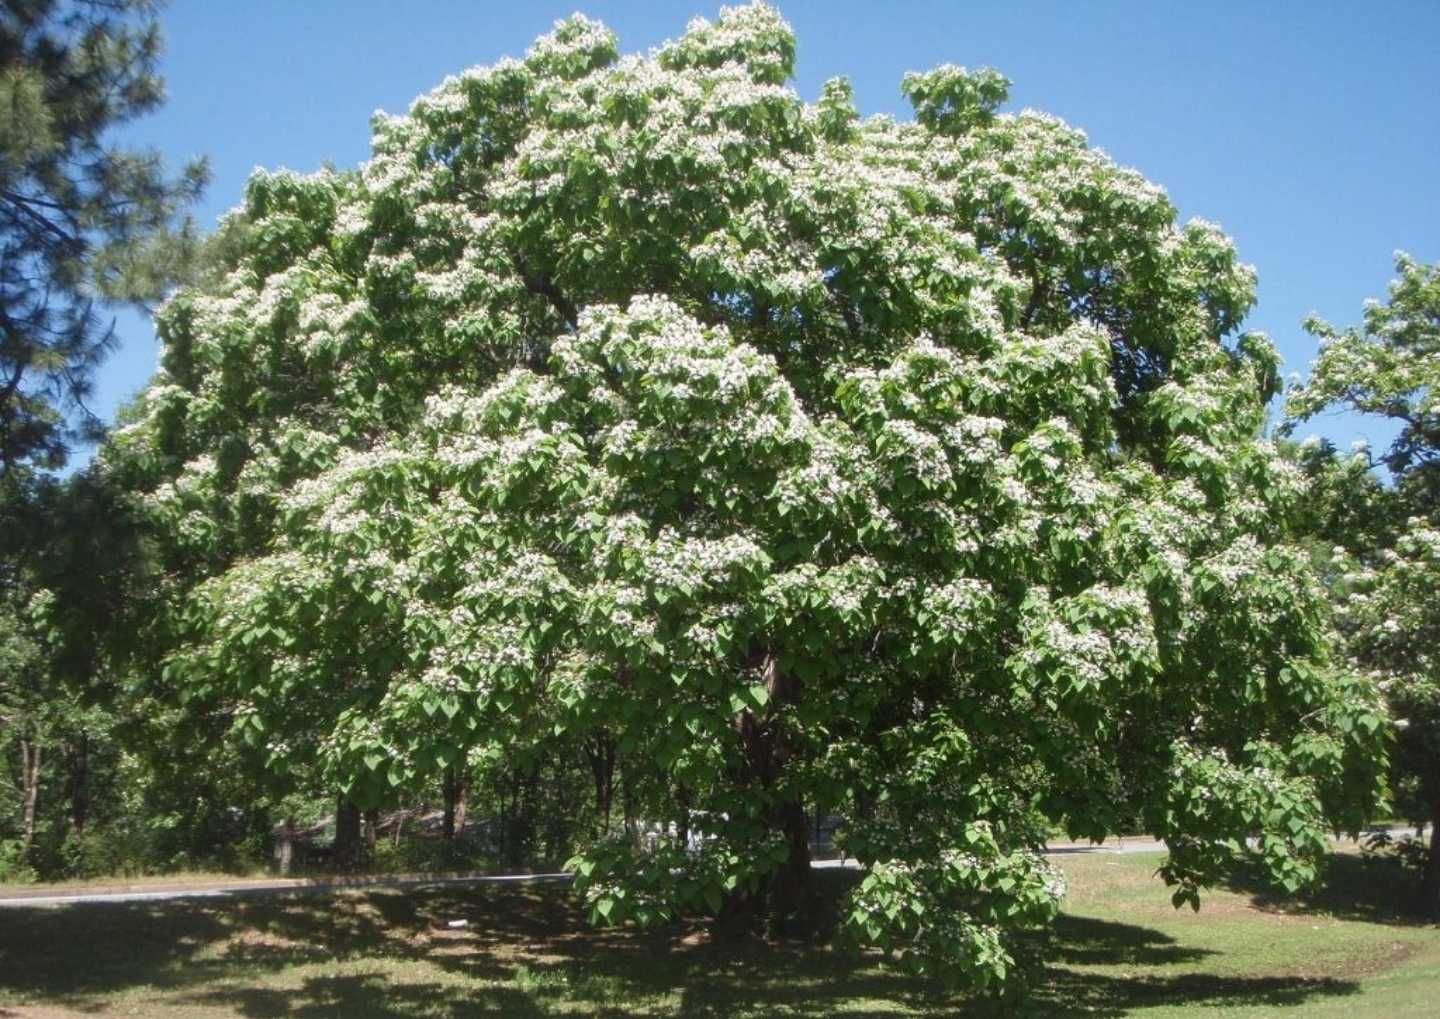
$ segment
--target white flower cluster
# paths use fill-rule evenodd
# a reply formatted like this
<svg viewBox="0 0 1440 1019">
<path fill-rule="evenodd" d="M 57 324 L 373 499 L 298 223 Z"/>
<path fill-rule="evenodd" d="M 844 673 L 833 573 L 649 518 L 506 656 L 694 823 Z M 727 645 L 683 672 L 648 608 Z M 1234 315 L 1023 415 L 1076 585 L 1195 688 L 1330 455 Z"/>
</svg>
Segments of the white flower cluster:
<svg viewBox="0 0 1440 1019">
<path fill-rule="evenodd" d="M 366 327 L 368 320 L 369 303 L 360 299 L 345 300 L 337 294 L 321 290 L 308 295 L 306 300 L 300 303 L 298 314 L 298 328 L 302 338 L 302 349 L 309 355 L 344 352 L 352 335 Z"/>
<path fill-rule="evenodd" d="M 717 539 L 683 536 L 668 528 L 661 531 L 645 551 L 644 573 L 656 587 L 689 593 L 729 583 L 739 574 L 760 572 L 769 564 L 769 557 L 753 537 L 743 534 L 733 534 Z"/>
<path fill-rule="evenodd" d="M 1005 422 L 999 418 L 965 414 L 959 421 L 946 426 L 944 434 L 946 443 L 958 458 L 972 468 L 985 467 L 1007 457 L 1000 442 L 1005 428 Z"/>
<path fill-rule="evenodd" d="M 878 451 L 883 455 L 894 454 L 912 474 L 933 489 L 943 486 L 952 479 L 952 471 L 944 448 L 936 436 L 905 419 L 895 418 L 885 422 L 881 431 Z"/>
<path fill-rule="evenodd" d="M 972 634 L 983 631 L 991 619 L 994 608 L 994 595 L 990 584 L 984 580 L 966 577 L 956 579 L 926 592 L 922 600 L 922 605 L 931 618 L 929 625 L 936 636 L 958 645 L 963 644 Z"/>
</svg>

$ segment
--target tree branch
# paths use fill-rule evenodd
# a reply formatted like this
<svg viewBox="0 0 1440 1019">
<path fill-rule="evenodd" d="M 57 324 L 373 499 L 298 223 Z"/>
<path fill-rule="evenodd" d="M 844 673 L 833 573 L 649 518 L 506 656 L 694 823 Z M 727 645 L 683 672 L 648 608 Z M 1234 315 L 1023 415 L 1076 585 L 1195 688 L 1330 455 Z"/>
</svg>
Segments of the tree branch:
<svg viewBox="0 0 1440 1019">
<path fill-rule="evenodd" d="M 523 258 L 517 254 L 512 254 L 512 258 L 522 282 L 530 293 L 545 297 L 573 331 L 578 329 L 578 312 L 574 304 L 568 300 L 549 276 L 532 272 Z"/>
</svg>

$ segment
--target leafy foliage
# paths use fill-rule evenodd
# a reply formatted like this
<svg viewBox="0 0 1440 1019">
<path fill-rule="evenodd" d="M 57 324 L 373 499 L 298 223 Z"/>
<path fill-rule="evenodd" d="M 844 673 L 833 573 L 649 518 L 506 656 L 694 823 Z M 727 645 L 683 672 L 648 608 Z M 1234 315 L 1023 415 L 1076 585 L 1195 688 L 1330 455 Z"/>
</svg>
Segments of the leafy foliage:
<svg viewBox="0 0 1440 1019">
<path fill-rule="evenodd" d="M 1316 319 L 1307 324 L 1323 345 L 1307 382 L 1289 394 L 1290 427 L 1332 405 L 1392 418 L 1401 428 L 1389 451 L 1375 459 L 1364 448 L 1343 462 L 1332 457 L 1319 473 L 1333 480 L 1322 503 L 1336 508 L 1323 531 L 1335 544 L 1332 568 L 1340 624 L 1350 656 L 1380 684 L 1398 721 L 1394 782 L 1400 804 L 1412 816 L 1440 824 L 1440 662 L 1435 653 L 1440 633 L 1440 610 L 1434 597 L 1440 583 L 1440 385 L 1440 266 L 1424 266 L 1401 253 L 1396 259 L 1398 278 L 1391 284 L 1388 302 L 1367 301 L 1362 326 L 1342 331 Z M 1430 911 L 1440 911 L 1440 831 L 1438 827 L 1430 849 L 1423 898 Z M 1373 463 L 1388 467 L 1395 485 L 1386 488 L 1367 475 Z"/>
<path fill-rule="evenodd" d="M 1341 330 L 1314 316 L 1305 322 L 1307 330 L 1318 339 L 1322 348 L 1306 382 L 1289 393 L 1286 410 L 1292 419 L 1304 420 L 1335 404 L 1360 413 L 1390 417 L 1401 429 L 1390 449 L 1377 460 L 1411 487 L 1424 486 L 1424 494 L 1416 494 L 1433 508 L 1440 493 L 1440 406 L 1440 288 L 1440 266 L 1421 265 L 1402 252 L 1396 252 L 1396 279 L 1391 282 L 1388 301 L 1366 301 L 1362 326 Z"/>
<path fill-rule="evenodd" d="M 1053 916 L 1063 887 L 1038 855 L 1048 823 L 1099 839 L 1141 817 L 1173 850 L 1163 873 L 1188 902 L 1232 855 L 1252 852 L 1292 886 L 1311 876 L 1326 819 L 1359 817 L 1384 762 L 1373 692 L 1325 659 L 1323 592 L 1287 533 L 1304 497 L 1301 475 L 1259 436 L 1276 382 L 1274 350 L 1237 326 L 1253 299 L 1253 274 L 1213 225 L 1178 224 L 1164 193 L 1049 116 L 1000 114 L 1004 79 L 947 68 L 905 80 L 918 120 L 860 119 L 839 80 L 811 107 L 789 89 L 795 39 L 773 9 L 754 4 L 702 21 L 649 57 L 620 57 L 610 31 L 580 16 L 561 22 L 524 57 L 450 78 L 401 117 L 376 118 L 373 158 L 356 173 L 256 173 L 248 187 L 230 272 L 164 307 L 162 373 L 105 454 L 106 469 L 141 498 L 164 557 L 145 632 L 147 653 L 188 702 L 210 705 L 277 778 L 319 773 L 371 804 L 492 755 L 536 755 L 558 740 L 611 740 L 627 818 L 650 825 L 602 836 L 571 862 L 596 921 L 657 923 L 686 910 L 806 927 L 806 812 L 838 813 L 846 850 L 868 869 L 846 913 L 849 936 L 902 953 L 912 969 L 999 988 L 1014 972 L 1014 935 Z"/>
<path fill-rule="evenodd" d="M 115 343 L 113 328 L 96 309 L 97 302 L 157 300 L 181 273 L 192 243 L 189 226 L 179 219 L 208 177 L 203 160 L 189 165 L 174 180 L 167 177 L 157 153 L 115 146 L 112 131 L 159 105 L 164 92 L 155 68 L 161 45 L 152 0 L 14 0 L 0 10 L 0 477 L 24 463 L 51 468 L 64 463 L 73 420 L 88 434 L 100 426 L 86 406 L 95 367 Z"/>
</svg>

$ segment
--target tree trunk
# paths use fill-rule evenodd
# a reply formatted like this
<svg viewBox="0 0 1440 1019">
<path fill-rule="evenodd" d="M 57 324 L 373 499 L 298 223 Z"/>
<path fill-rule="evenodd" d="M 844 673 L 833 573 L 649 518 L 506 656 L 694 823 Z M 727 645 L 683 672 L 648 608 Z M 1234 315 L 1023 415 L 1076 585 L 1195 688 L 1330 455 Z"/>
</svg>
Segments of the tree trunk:
<svg viewBox="0 0 1440 1019">
<path fill-rule="evenodd" d="M 454 794 L 455 780 L 453 766 L 447 766 L 442 773 L 441 782 L 441 787 L 443 807 L 442 837 L 447 840 L 453 840 L 455 833 L 455 811 Z"/>
<path fill-rule="evenodd" d="M 1440 918 L 1440 801 L 1432 806 L 1431 817 L 1431 837 L 1422 880 L 1421 900 L 1422 906 L 1427 915 Z"/>
<path fill-rule="evenodd" d="M 675 795 L 676 801 L 679 808 L 676 835 L 676 839 L 681 849 L 687 851 L 690 847 L 691 825 L 690 826 L 691 813 L 690 808 L 691 798 L 689 789 L 683 785 L 676 788 Z"/>
<path fill-rule="evenodd" d="M 469 778 L 468 774 L 464 773 L 457 777 L 453 810 L 454 828 L 456 836 L 463 837 L 467 821 Z"/>
<path fill-rule="evenodd" d="M 736 888 L 724 896 L 720 910 L 711 925 L 712 936 L 718 940 L 732 940 L 738 937 L 744 937 L 754 933 L 758 903 L 755 896 L 748 889 Z"/>
<path fill-rule="evenodd" d="M 506 842 L 509 831 L 507 786 L 508 780 L 508 770 L 496 769 L 491 778 L 493 801 L 496 806 L 493 822 L 493 846 L 497 859 L 502 860 L 506 858 Z"/>
<path fill-rule="evenodd" d="M 295 821 L 292 816 L 288 816 L 284 819 L 275 853 L 277 870 L 281 876 L 288 876 L 292 868 L 294 856 L 295 830 Z"/>
<path fill-rule="evenodd" d="M 342 870 L 352 869 L 358 865 L 361 845 L 361 813 L 359 807 L 341 795 L 337 802 L 336 825 L 333 853 L 335 865 Z"/>
<path fill-rule="evenodd" d="M 527 857 L 533 844 L 534 823 L 531 815 L 540 768 L 538 762 L 525 771 L 510 770 L 510 784 L 513 794 L 505 814 L 504 828 L 505 834 L 502 861 L 510 866 L 519 866 L 528 862 Z"/>
<path fill-rule="evenodd" d="M 379 812 L 378 808 L 369 808 L 364 813 L 364 844 L 367 856 L 373 859 L 378 837 Z"/>
<path fill-rule="evenodd" d="M 616 759 L 616 749 L 615 742 L 608 732 L 602 731 L 585 744 L 585 751 L 594 781 L 596 808 L 600 823 L 600 835 L 609 835 L 614 794 L 614 774 Z"/>
<path fill-rule="evenodd" d="M 638 821 L 635 810 L 635 798 L 630 778 L 622 768 L 621 775 L 622 824 L 625 837 L 633 843 L 639 838 Z"/>
<path fill-rule="evenodd" d="M 88 818 L 88 737 L 82 733 L 73 748 L 70 761 L 68 790 L 71 808 L 70 813 L 72 829 L 77 836 L 83 836 Z"/>
<path fill-rule="evenodd" d="M 739 932 L 740 928 L 752 926 L 756 912 L 763 909 L 772 934 L 788 937 L 807 937 L 811 932 L 814 918 L 808 828 L 804 805 L 793 792 L 783 791 L 786 767 L 794 751 L 780 716 L 781 709 L 797 700 L 800 689 L 795 675 L 781 668 L 778 657 L 772 652 L 756 649 L 751 660 L 759 667 L 769 694 L 769 709 L 762 718 L 747 708 L 736 717 L 735 724 L 744 751 L 743 780 L 776 796 L 767 818 L 771 830 L 781 834 L 787 849 L 787 858 L 772 875 L 763 893 L 763 902 L 739 890 L 728 897 L 717 920 L 717 933 Z"/>
<path fill-rule="evenodd" d="M 442 834 L 445 839 L 452 840 L 458 835 L 463 835 L 467 811 L 466 798 L 469 784 L 468 775 L 463 772 L 457 773 L 453 766 L 448 766 L 442 774 L 442 790 L 444 809 Z"/>
<path fill-rule="evenodd" d="M 22 739 L 19 743 L 21 754 L 22 824 L 22 854 L 28 854 L 35 837 L 41 760 L 41 747 L 38 743 Z"/>
<path fill-rule="evenodd" d="M 808 841 L 808 825 L 804 809 L 800 803 L 792 801 L 781 804 L 776 810 L 778 826 L 783 834 L 789 856 L 772 877 L 770 888 L 770 923 L 774 933 L 788 937 L 804 938 L 811 934 L 813 926 L 813 906 L 811 892 L 811 857 Z"/>
</svg>

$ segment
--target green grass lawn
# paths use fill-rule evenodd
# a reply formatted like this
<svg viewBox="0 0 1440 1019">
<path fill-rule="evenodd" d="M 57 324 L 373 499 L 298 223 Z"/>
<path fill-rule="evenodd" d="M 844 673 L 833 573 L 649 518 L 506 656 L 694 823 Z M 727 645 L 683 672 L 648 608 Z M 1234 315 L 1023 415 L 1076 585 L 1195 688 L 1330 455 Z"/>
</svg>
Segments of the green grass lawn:
<svg viewBox="0 0 1440 1019">
<path fill-rule="evenodd" d="M 656 935 L 588 930 L 564 886 L 452 886 L 434 889 L 373 889 L 335 894 L 0 911 L 0 1016 L 50 1017 L 71 1014 L 187 1016 L 702 1016 L 1177 1015 L 1432 1016 L 1440 1005 L 1440 929 L 1404 917 L 1405 888 L 1387 865 L 1368 866 L 1352 855 L 1337 855 L 1326 891 L 1305 902 L 1281 904 L 1244 882 L 1212 894 L 1200 914 L 1172 910 L 1164 887 L 1152 875 L 1158 856 L 1066 857 L 1072 896 L 1055 932 L 1052 960 L 1024 1005 L 994 1005 L 945 994 L 883 967 L 876 957 L 758 941 L 737 946 L 712 944 L 701 926 L 681 927 Z M 447 930 L 446 920 L 468 919 L 466 930 Z"/>
</svg>

